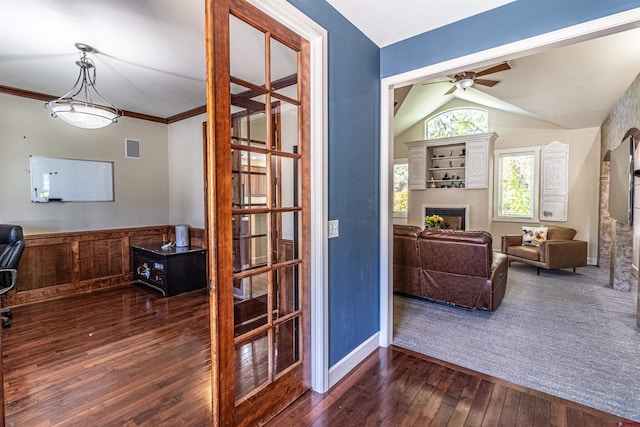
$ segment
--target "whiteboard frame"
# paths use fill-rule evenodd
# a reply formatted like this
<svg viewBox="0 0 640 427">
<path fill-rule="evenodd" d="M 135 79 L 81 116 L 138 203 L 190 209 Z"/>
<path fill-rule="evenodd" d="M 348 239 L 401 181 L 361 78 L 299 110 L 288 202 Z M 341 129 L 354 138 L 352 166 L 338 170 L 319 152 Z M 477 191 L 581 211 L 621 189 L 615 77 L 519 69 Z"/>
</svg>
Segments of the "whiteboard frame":
<svg viewBox="0 0 640 427">
<path fill-rule="evenodd" d="M 64 202 L 115 202 L 114 191 L 114 162 L 110 161 L 88 160 L 29 155 L 30 167 L 30 197 L 32 202 L 37 203 Z M 48 176 L 55 177 L 60 186 L 56 186 L 45 177 Z"/>
</svg>

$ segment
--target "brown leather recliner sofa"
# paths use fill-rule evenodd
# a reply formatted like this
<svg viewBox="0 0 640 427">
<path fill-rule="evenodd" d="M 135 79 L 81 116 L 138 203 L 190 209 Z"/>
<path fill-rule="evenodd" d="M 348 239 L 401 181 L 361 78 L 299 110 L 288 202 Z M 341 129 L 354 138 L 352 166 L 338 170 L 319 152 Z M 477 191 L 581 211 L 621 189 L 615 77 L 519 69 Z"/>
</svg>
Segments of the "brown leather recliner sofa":
<svg viewBox="0 0 640 427">
<path fill-rule="evenodd" d="M 492 252 L 492 236 L 487 232 L 480 231 L 424 230 L 414 226 L 394 225 L 394 243 L 393 248 L 394 270 L 394 292 L 452 304 L 463 307 L 489 311 L 494 311 L 500 304 L 505 294 L 507 278 L 507 257 L 503 254 Z"/>
<path fill-rule="evenodd" d="M 555 226 L 547 226 L 547 231 L 546 240 L 541 241 L 538 246 L 523 246 L 523 236 L 515 234 L 502 236 L 502 252 L 508 256 L 509 264 L 513 261 L 517 261 L 529 264 L 537 267 L 537 274 L 539 274 L 541 268 L 548 269 L 573 268 L 575 274 L 575 267 L 587 266 L 587 241 L 573 240 L 577 232 L 574 228 Z"/>
</svg>

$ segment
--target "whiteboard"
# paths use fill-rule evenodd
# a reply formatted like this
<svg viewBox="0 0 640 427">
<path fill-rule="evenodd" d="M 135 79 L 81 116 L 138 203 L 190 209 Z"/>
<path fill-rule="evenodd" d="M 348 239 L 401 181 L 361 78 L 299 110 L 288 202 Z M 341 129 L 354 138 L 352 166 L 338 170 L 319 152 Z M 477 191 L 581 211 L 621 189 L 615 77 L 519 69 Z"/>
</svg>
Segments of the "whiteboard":
<svg viewBox="0 0 640 427">
<path fill-rule="evenodd" d="M 36 156 L 30 156 L 30 183 L 31 201 L 39 203 L 54 202 L 110 201 L 114 201 L 113 184 L 113 162 L 56 158 Z"/>
</svg>

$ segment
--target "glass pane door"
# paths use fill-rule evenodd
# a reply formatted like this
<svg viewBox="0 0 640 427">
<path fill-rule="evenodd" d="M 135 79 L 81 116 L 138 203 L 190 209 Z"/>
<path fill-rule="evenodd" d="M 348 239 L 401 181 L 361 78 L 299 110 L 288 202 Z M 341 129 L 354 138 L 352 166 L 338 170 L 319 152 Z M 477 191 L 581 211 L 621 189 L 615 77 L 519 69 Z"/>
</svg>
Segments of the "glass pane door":
<svg viewBox="0 0 640 427">
<path fill-rule="evenodd" d="M 299 134 L 301 104 L 298 100 L 298 51 L 281 42 L 269 32 L 231 14 L 230 18 L 231 166 L 233 276 L 233 304 L 235 400 L 238 405 L 257 393 L 301 362 L 301 308 L 300 271 L 301 217 L 304 213 L 300 201 L 301 188 L 300 165 L 301 160 Z"/>
</svg>

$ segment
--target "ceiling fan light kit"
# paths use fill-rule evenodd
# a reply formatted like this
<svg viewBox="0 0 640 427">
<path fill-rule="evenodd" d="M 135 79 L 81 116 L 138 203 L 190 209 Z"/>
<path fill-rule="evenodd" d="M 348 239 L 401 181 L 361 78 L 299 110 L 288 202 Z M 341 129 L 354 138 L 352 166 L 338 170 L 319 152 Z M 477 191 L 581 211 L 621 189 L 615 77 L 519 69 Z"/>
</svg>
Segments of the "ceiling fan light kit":
<svg viewBox="0 0 640 427">
<path fill-rule="evenodd" d="M 71 90 L 59 98 L 45 103 L 45 108 L 49 110 L 54 118 L 58 118 L 74 126 L 86 129 L 96 129 L 105 127 L 112 123 L 116 123 L 118 118 L 122 115 L 121 111 L 99 94 L 95 86 L 96 82 L 96 67 L 92 60 L 85 55 L 94 50 L 91 46 L 81 43 L 75 43 L 76 48 L 80 51 L 80 60 L 75 63 L 81 68 L 78 78 Z"/>
<path fill-rule="evenodd" d="M 455 84 L 458 89 L 464 90 L 470 87 L 474 84 L 474 80 L 471 78 L 464 78 L 456 81 Z"/>
<path fill-rule="evenodd" d="M 449 82 L 455 84 L 444 95 L 450 95 L 458 89 L 464 90 L 476 84 L 492 87 L 498 83 L 498 80 L 478 79 L 478 77 L 512 69 L 506 62 L 481 71 L 464 71 L 451 76 L 452 80 Z"/>
</svg>

